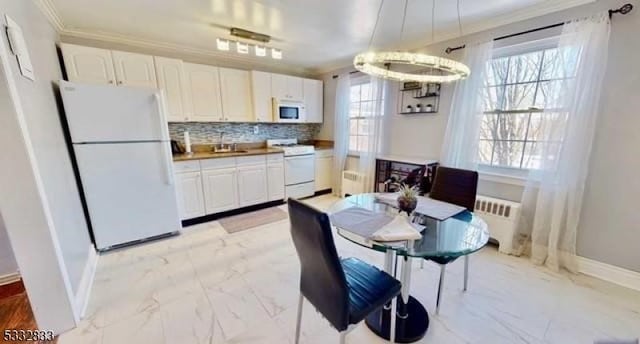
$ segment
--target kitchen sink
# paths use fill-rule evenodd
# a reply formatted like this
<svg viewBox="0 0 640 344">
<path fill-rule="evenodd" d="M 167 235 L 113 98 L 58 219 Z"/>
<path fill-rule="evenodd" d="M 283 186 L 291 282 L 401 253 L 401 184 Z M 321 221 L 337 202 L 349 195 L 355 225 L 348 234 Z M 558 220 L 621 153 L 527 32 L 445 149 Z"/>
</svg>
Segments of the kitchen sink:
<svg viewBox="0 0 640 344">
<path fill-rule="evenodd" d="M 221 153 L 219 154 L 228 153 L 248 153 L 248 150 L 240 149 L 227 148 L 223 149 L 218 148 L 214 148 L 213 151 L 215 153 Z"/>
</svg>

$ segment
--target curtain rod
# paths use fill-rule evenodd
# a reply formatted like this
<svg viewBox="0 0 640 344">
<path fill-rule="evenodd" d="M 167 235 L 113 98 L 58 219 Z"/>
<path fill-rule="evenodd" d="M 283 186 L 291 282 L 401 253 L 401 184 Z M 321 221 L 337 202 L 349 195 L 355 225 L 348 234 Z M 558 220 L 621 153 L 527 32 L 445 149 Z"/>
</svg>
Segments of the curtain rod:
<svg viewBox="0 0 640 344">
<path fill-rule="evenodd" d="M 353 74 L 358 73 L 361 71 L 353 70 L 355 71 L 350 71 L 349 74 Z M 333 75 L 332 78 L 335 79 L 339 77 L 339 75 Z"/>
<path fill-rule="evenodd" d="M 554 24 L 528 30 L 499 37 L 492 39 L 495 41 L 497 41 L 513 37 L 522 35 L 553 28 L 563 26 L 564 22 Z M 629 13 L 633 8 L 633 4 L 628 3 L 617 9 L 612 9 L 608 10 L 610 18 L 615 14 L 619 13 L 625 15 Z M 446 54 L 450 54 L 452 52 L 458 50 L 463 49 L 467 46 L 464 44 L 456 47 L 448 47 L 445 51 Z"/>
</svg>

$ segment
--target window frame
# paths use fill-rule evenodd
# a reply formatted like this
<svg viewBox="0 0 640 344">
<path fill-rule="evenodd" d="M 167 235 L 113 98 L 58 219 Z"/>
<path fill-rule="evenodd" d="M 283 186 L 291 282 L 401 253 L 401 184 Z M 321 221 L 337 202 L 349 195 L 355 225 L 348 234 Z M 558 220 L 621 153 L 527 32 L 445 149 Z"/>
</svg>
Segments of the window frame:
<svg viewBox="0 0 640 344">
<path fill-rule="evenodd" d="M 352 121 L 357 120 L 355 121 L 374 117 L 375 116 L 361 116 L 351 117 L 351 113 L 349 111 L 348 144 L 348 156 L 359 157 L 363 151 L 351 149 L 351 137 L 369 136 L 367 135 L 351 135 L 351 127 Z M 349 85 L 350 96 L 349 103 L 350 107 L 354 103 L 351 99 L 351 91 L 352 87 L 357 86 L 361 86 L 365 84 L 371 84 L 371 78 L 367 75 L 362 75 L 358 76 L 352 76 L 350 80 L 350 87 Z M 360 100 L 358 102 L 360 105 L 364 102 L 376 102 L 378 99 L 374 99 L 363 101 L 361 96 L 360 96 Z M 384 110 L 386 105 L 383 98 L 383 107 L 382 116 L 384 116 Z M 385 93 L 383 92 L 383 97 Z M 357 133 L 357 127 L 356 130 Z"/>
<path fill-rule="evenodd" d="M 523 143 L 523 151 L 521 159 L 520 167 L 487 164 L 480 162 L 480 156 L 478 151 L 478 171 L 486 176 L 484 179 L 496 181 L 502 179 L 518 179 L 522 180 L 526 179 L 530 171 L 535 171 L 536 169 L 522 167 L 525 151 L 525 143 L 534 141 L 528 139 L 528 132 L 531 125 L 530 121 L 532 113 L 541 113 L 557 111 L 563 111 L 563 109 L 543 108 L 538 108 L 535 105 L 526 109 L 506 110 L 494 109 L 495 110 L 482 111 L 481 116 L 489 114 L 528 114 L 527 125 L 524 139 L 504 140 L 501 141 L 518 141 Z M 491 60 L 501 58 L 515 56 L 557 48 L 561 36 L 555 36 L 547 38 L 494 48 L 492 52 Z M 557 80 L 564 80 L 567 78 L 551 79 L 541 79 L 541 73 L 539 69 L 535 80 L 527 82 L 509 82 L 505 79 L 505 83 L 490 86 L 501 86 L 531 84 L 535 83 L 534 102 L 536 97 L 541 83 Z M 482 141 L 487 141 L 478 137 L 478 144 Z M 540 64 L 540 69 L 544 63 L 544 58 Z M 494 143 L 501 140 L 493 140 Z"/>
</svg>

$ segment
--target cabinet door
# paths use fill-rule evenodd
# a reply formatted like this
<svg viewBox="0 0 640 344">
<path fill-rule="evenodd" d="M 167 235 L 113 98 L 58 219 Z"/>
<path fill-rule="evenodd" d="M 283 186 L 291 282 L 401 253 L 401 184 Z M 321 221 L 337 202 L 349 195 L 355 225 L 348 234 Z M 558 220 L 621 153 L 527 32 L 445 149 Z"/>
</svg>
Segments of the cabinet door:
<svg viewBox="0 0 640 344">
<path fill-rule="evenodd" d="M 112 56 L 109 50 L 95 48 L 68 44 L 61 44 L 64 63 L 69 81 L 76 82 L 83 82 L 101 84 L 115 84 L 115 77 Z"/>
<path fill-rule="evenodd" d="M 242 70 L 223 68 L 219 68 L 222 100 L 222 108 L 224 121 L 235 122 L 250 122 L 252 117 L 251 90 L 249 72 Z"/>
<path fill-rule="evenodd" d="M 333 156 L 328 156 L 326 157 L 317 157 L 315 166 L 316 170 L 315 177 L 315 191 L 320 191 L 330 189 L 332 188 L 333 164 Z"/>
<path fill-rule="evenodd" d="M 304 98 L 306 114 L 306 122 L 315 123 L 323 123 L 323 82 L 319 80 L 308 79 L 304 79 Z"/>
<path fill-rule="evenodd" d="M 251 80 L 252 94 L 254 118 L 255 122 L 273 122 L 272 111 L 272 96 L 271 73 L 255 71 L 251 71 Z"/>
<path fill-rule="evenodd" d="M 176 190 L 180 215 L 182 220 L 203 216 L 205 215 L 205 207 L 201 172 L 188 172 L 184 173 L 178 173 L 176 176 Z"/>
<path fill-rule="evenodd" d="M 157 84 L 153 56 L 119 51 L 112 51 L 112 55 L 114 63 L 117 82 L 118 85 L 146 87 L 153 88 L 157 88 Z"/>
<path fill-rule="evenodd" d="M 281 200 L 285 198 L 285 189 L 284 170 L 284 166 L 282 162 L 277 163 L 269 163 L 267 166 L 268 195 L 269 201 Z"/>
<path fill-rule="evenodd" d="M 287 94 L 289 97 L 288 99 L 295 101 L 304 101 L 304 82 L 302 78 L 298 77 L 291 76 L 287 76 Z"/>
<path fill-rule="evenodd" d="M 213 66 L 185 63 L 184 66 L 188 89 L 190 96 L 192 114 L 189 120 L 205 122 L 210 121 L 217 122 L 222 121 L 222 102 L 221 97 L 219 72 L 218 68 Z"/>
<path fill-rule="evenodd" d="M 272 97 L 280 100 L 284 100 L 289 99 L 288 94 L 288 84 L 287 86 L 288 77 L 287 75 L 277 74 L 271 74 L 271 88 Z"/>
<path fill-rule="evenodd" d="M 159 88 L 164 90 L 167 102 L 168 112 L 167 118 L 171 122 L 188 121 L 190 113 L 188 106 L 187 98 L 186 81 L 184 76 L 183 63 L 181 60 L 161 57 L 154 57 L 157 79 Z"/>
<path fill-rule="evenodd" d="M 267 178 L 266 165 L 255 165 L 253 166 L 244 166 L 238 168 L 238 178 L 239 202 L 241 207 L 264 203 L 268 201 Z"/>
<path fill-rule="evenodd" d="M 211 214 L 233 209 L 238 208 L 237 172 L 236 168 L 225 168 L 227 169 L 203 170 L 202 172 L 206 214 Z"/>
</svg>

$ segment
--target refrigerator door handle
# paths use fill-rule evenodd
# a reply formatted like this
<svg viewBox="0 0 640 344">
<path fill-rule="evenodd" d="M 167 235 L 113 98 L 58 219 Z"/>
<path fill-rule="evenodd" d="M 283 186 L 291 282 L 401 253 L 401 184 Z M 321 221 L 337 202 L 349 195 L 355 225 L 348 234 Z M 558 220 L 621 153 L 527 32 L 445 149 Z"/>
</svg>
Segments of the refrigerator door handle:
<svg viewBox="0 0 640 344">
<path fill-rule="evenodd" d="M 172 167 L 172 157 L 170 149 L 169 151 L 168 134 L 168 129 L 166 125 L 166 116 L 165 112 L 164 99 L 162 91 L 155 93 L 156 102 L 160 116 L 160 128 L 164 141 L 160 142 L 162 149 L 162 153 L 164 157 L 164 164 L 166 176 L 166 180 L 168 185 L 174 185 L 174 179 Z"/>
<path fill-rule="evenodd" d="M 160 116 L 159 125 L 163 140 L 167 141 L 169 140 L 169 136 L 167 123 L 167 119 L 165 101 L 164 92 L 165 91 L 161 90 L 155 93 L 156 102 L 158 110 Z"/>
<path fill-rule="evenodd" d="M 173 185 L 174 183 L 174 177 L 172 167 L 172 157 L 171 152 L 169 149 L 170 143 L 169 145 L 169 142 L 162 141 L 164 142 L 160 142 L 160 143 L 162 147 L 162 153 L 164 157 L 164 164 L 166 176 L 166 184 L 169 185 Z"/>
</svg>

